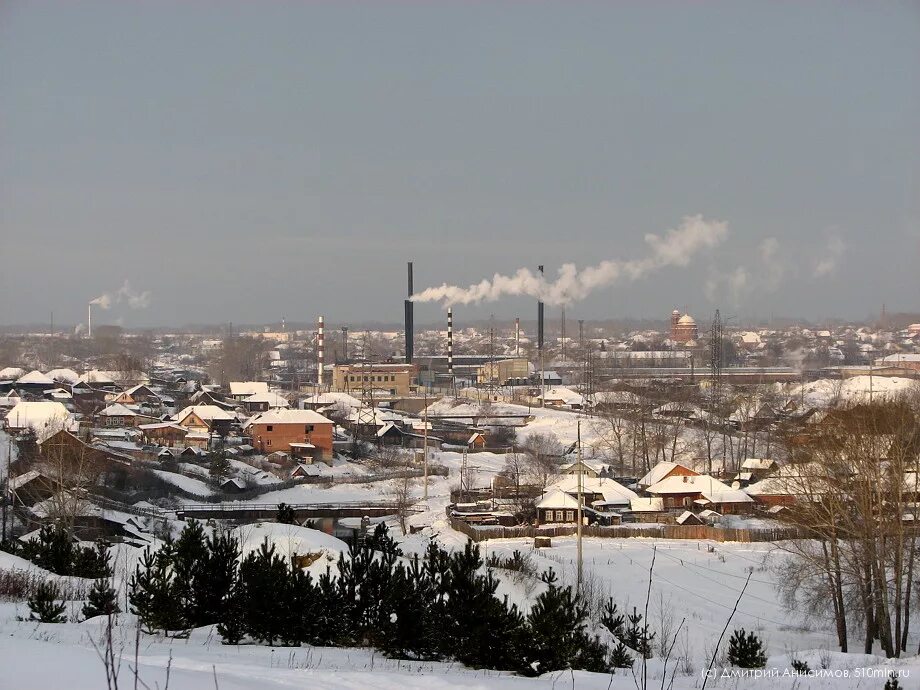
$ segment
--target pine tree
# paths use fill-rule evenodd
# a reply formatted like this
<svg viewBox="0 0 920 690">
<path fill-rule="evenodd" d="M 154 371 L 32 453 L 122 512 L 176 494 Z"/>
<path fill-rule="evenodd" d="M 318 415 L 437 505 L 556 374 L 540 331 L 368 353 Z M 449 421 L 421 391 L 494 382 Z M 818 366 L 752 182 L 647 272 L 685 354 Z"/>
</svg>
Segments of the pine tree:
<svg viewBox="0 0 920 690">
<path fill-rule="evenodd" d="M 626 627 L 624 633 L 624 641 L 627 646 L 634 650 L 647 659 L 652 657 L 652 642 L 656 634 L 650 631 L 647 623 L 643 625 L 643 617 L 633 606 L 633 613 L 626 616 Z"/>
<path fill-rule="evenodd" d="M 173 579 L 172 566 L 174 543 L 168 538 L 156 552 L 147 547 L 129 583 L 129 600 L 131 607 L 131 612 L 138 616 L 140 623 L 149 633 L 160 629 L 167 633 L 184 629 L 184 618 L 181 599 L 177 594 Z"/>
<path fill-rule="evenodd" d="M 57 584 L 50 582 L 43 582 L 38 585 L 33 596 L 28 599 L 28 605 L 31 612 L 29 620 L 36 620 L 45 623 L 61 623 L 66 622 L 66 604 L 62 601 L 58 601 L 60 594 Z"/>
<path fill-rule="evenodd" d="M 483 565 L 479 547 L 468 540 L 464 551 L 433 556 L 435 563 L 431 568 L 440 571 L 439 596 L 434 606 L 441 623 L 441 651 L 443 656 L 455 658 L 468 666 L 501 670 L 512 670 L 518 668 L 523 642 L 523 619 L 516 606 L 509 606 L 507 599 L 499 600 L 495 595 L 498 583 L 491 571 L 482 576 L 478 571 Z"/>
<path fill-rule="evenodd" d="M 239 541 L 230 534 L 221 535 L 213 534 L 205 542 L 205 555 L 195 571 L 195 576 L 191 585 L 191 599 L 193 603 L 194 621 L 197 626 L 213 624 L 222 618 L 224 601 L 229 597 L 236 578 L 241 551 Z"/>
<path fill-rule="evenodd" d="M 196 582 L 201 579 L 199 573 L 208 556 L 203 527 L 197 520 L 191 520 L 183 529 L 172 550 L 171 568 L 172 572 L 172 594 L 176 599 L 181 617 L 181 621 L 177 621 L 177 628 L 188 629 L 213 621 L 202 621 L 195 598 Z"/>
<path fill-rule="evenodd" d="M 558 587 L 556 574 L 551 569 L 541 577 L 548 588 L 538 596 L 527 618 L 528 632 L 530 641 L 526 655 L 524 672 L 537 674 L 569 668 L 577 668 L 595 671 L 606 671 L 606 650 L 598 640 L 587 635 L 586 631 L 587 609 L 573 592 L 572 587 Z"/>
<path fill-rule="evenodd" d="M 258 551 L 251 552 L 241 563 L 239 571 L 239 580 L 242 611 L 245 631 L 254 639 L 272 645 L 278 640 L 290 639 L 289 629 L 296 612 L 292 612 L 287 605 L 290 578 L 289 567 L 282 557 L 275 552 L 274 545 L 265 540 Z"/>
<path fill-rule="evenodd" d="M 734 631 L 729 641 L 728 658 L 729 663 L 736 667 L 754 669 L 766 666 L 767 658 L 760 640 L 752 631 L 746 635 L 743 628 Z"/>
<path fill-rule="evenodd" d="M 111 586 L 110 581 L 103 579 L 99 579 L 95 581 L 93 586 L 89 593 L 87 603 L 83 606 L 82 611 L 83 616 L 87 619 L 102 615 L 110 615 L 120 613 L 121 610 L 117 601 L 117 593 Z"/>
<path fill-rule="evenodd" d="M 626 635 L 625 629 L 626 617 L 618 611 L 617 606 L 611 597 L 606 604 L 601 619 L 601 624 L 617 639 L 617 643 L 610 652 L 609 664 L 613 668 L 632 668 L 634 660 L 623 640 Z"/>
<path fill-rule="evenodd" d="M 245 636 L 247 628 L 245 614 L 246 609 L 245 602 L 245 595 L 238 580 L 224 600 L 220 615 L 218 619 L 217 630 L 224 644 L 237 645 Z"/>
<path fill-rule="evenodd" d="M 277 511 L 276 522 L 283 524 L 296 524 L 296 515 L 294 510 L 286 503 L 283 502 L 278 504 Z"/>
</svg>

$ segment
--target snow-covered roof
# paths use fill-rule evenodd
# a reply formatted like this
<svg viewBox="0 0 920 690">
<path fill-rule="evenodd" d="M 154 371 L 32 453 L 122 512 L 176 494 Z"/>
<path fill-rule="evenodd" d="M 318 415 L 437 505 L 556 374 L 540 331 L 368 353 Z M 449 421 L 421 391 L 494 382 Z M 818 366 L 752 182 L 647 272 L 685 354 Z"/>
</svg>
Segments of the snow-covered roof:
<svg viewBox="0 0 920 690">
<path fill-rule="evenodd" d="M 568 388 L 559 386 L 548 389 L 545 394 L 537 396 L 538 399 L 553 400 L 562 400 L 564 404 L 571 405 L 580 405 L 584 403 L 584 399 L 582 395 Z"/>
<path fill-rule="evenodd" d="M 705 498 L 714 503 L 738 503 L 749 502 L 753 500 L 748 494 L 739 489 L 735 489 L 708 475 L 695 475 L 693 476 L 670 476 L 655 484 L 648 487 L 647 492 L 654 495 L 667 495 L 699 493 Z"/>
<path fill-rule="evenodd" d="M 630 511 L 635 512 L 664 512 L 664 503 L 662 498 L 654 497 L 647 498 L 645 497 L 638 497 L 630 500 Z"/>
<path fill-rule="evenodd" d="M 19 429 L 32 428 L 40 438 L 45 438 L 63 428 L 69 428 L 72 422 L 72 417 L 64 404 L 54 401 L 29 401 L 16 404 L 5 417 L 7 424 L 10 428 Z"/>
<path fill-rule="evenodd" d="M 312 410 L 287 409 L 280 408 L 258 413 L 249 418 L 244 425 L 244 429 L 254 424 L 334 424 L 331 420 Z"/>
<path fill-rule="evenodd" d="M 555 489 L 546 494 L 536 505 L 537 509 L 548 508 L 557 509 L 561 508 L 578 509 L 578 501 L 567 493 L 559 489 Z"/>
<path fill-rule="evenodd" d="M 678 467 L 682 467 L 693 474 L 697 473 L 678 463 L 667 461 L 662 461 L 657 464 L 644 476 L 636 483 L 642 486 L 651 486 L 661 481 L 672 471 Z"/>
<path fill-rule="evenodd" d="M 102 416 L 113 417 L 136 416 L 137 412 L 120 403 L 113 403 L 99 412 L 98 414 Z"/>
<path fill-rule="evenodd" d="M 329 406 L 342 404 L 352 409 L 362 407 L 361 401 L 348 393 L 340 392 L 326 392 L 328 393 L 317 394 L 302 400 L 302 405 L 319 406 Z"/>
<path fill-rule="evenodd" d="M 775 464 L 774 460 L 767 458 L 746 458 L 740 467 L 745 470 L 768 470 L 773 468 Z"/>
<path fill-rule="evenodd" d="M 192 405 L 185 408 L 176 415 L 175 421 L 180 423 L 193 413 L 205 422 L 217 420 L 231 420 L 236 419 L 234 415 L 219 407 L 214 405 Z"/>
<path fill-rule="evenodd" d="M 48 377 L 56 381 L 67 383 L 74 383 L 78 381 L 80 377 L 74 370 L 67 368 L 56 368 L 58 369 L 53 369 L 47 372 Z"/>
<path fill-rule="evenodd" d="M 610 478 L 599 478 L 582 476 L 582 493 L 598 493 L 604 495 L 604 502 L 620 502 L 638 497 L 637 493 Z M 572 494 L 577 494 L 578 488 L 578 477 L 574 475 L 565 475 L 555 481 L 547 487 L 547 491 L 559 490 Z"/>
<path fill-rule="evenodd" d="M 19 377 L 16 382 L 17 385 L 54 385 L 54 380 L 38 370 L 34 370 Z"/>
<path fill-rule="evenodd" d="M 256 393 L 245 398 L 244 401 L 248 403 L 266 403 L 273 408 L 286 408 L 290 406 L 289 401 L 277 393 L 270 391 L 263 393 Z"/>
<path fill-rule="evenodd" d="M 137 427 L 143 431 L 166 429 L 171 429 L 187 433 L 188 431 L 186 428 L 179 425 L 174 422 L 156 422 L 158 423 L 142 424 Z"/>
<path fill-rule="evenodd" d="M 115 382 L 114 378 L 108 372 L 97 370 L 91 370 L 80 376 L 77 382 L 82 383 L 111 384 Z"/>
<path fill-rule="evenodd" d="M 260 393 L 268 393 L 268 382 L 247 381 L 243 382 L 229 382 L 231 396 L 249 396 Z"/>
<path fill-rule="evenodd" d="M 6 367 L 0 370 L 0 380 L 9 381 L 15 381 L 26 373 L 25 369 L 18 367 Z"/>
</svg>

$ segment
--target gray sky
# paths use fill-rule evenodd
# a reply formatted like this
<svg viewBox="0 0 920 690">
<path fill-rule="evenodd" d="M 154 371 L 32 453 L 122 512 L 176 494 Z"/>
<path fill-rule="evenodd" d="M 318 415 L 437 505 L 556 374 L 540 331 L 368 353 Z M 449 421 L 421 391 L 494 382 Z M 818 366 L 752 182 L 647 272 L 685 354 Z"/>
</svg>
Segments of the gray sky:
<svg viewBox="0 0 920 690">
<path fill-rule="evenodd" d="M 135 292 L 150 291 L 149 307 L 133 309 L 124 298 L 97 319 L 129 325 L 288 320 L 402 320 L 406 259 L 416 260 L 416 289 L 447 282 L 465 285 L 542 262 L 550 275 L 562 264 L 644 257 L 646 233 L 663 234 L 690 214 L 729 224 L 724 242 L 695 254 L 691 262 L 602 288 L 569 309 L 572 317 L 665 316 L 676 305 L 706 319 L 715 307 L 740 316 L 865 316 L 886 302 L 890 311 L 919 308 L 920 3 L 764 2 L 429 2 L 7 2 L 0 3 L 0 227 L 5 259 L 0 276 L 0 323 L 43 321 L 52 309 L 58 322 L 84 321 L 87 301 L 128 281 Z M 533 315 L 533 300 L 521 297 L 457 309 L 457 317 Z M 422 305 L 416 311 L 417 322 L 440 318 L 437 305 Z"/>
</svg>

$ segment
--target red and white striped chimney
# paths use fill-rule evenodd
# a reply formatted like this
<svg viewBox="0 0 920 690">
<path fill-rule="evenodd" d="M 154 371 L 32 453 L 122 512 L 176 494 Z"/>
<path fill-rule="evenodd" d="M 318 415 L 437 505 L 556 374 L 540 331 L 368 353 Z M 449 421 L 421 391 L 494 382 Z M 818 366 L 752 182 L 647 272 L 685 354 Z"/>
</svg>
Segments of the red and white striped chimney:
<svg viewBox="0 0 920 690">
<path fill-rule="evenodd" d="M 448 373 L 451 377 L 453 374 L 453 319 L 452 308 L 448 306 L 447 315 L 447 365 Z"/>
<path fill-rule="evenodd" d="M 322 387 L 324 374 L 323 370 L 324 362 L 324 317 L 319 315 L 318 319 L 317 342 L 317 384 Z"/>
</svg>

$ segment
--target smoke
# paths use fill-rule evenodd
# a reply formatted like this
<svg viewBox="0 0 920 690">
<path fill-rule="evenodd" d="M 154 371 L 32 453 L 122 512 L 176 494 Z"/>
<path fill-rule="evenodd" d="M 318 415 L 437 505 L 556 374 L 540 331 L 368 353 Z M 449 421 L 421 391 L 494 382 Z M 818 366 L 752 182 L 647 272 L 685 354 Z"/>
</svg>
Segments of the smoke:
<svg viewBox="0 0 920 690">
<path fill-rule="evenodd" d="M 441 302 L 446 306 L 497 300 L 504 296 L 528 296 L 541 300 L 550 305 L 559 306 L 582 300 L 595 290 L 612 284 L 620 279 L 636 280 L 651 272 L 670 266 L 685 267 L 699 251 L 715 246 L 724 240 L 728 232 L 727 223 L 720 221 L 707 221 L 700 215 L 684 217 L 678 228 L 668 230 L 663 237 L 655 234 L 646 234 L 644 239 L 650 250 L 647 256 L 640 259 L 627 260 L 611 259 L 580 270 L 570 262 L 559 267 L 557 280 L 550 282 L 538 273 L 522 268 L 512 275 L 495 274 L 491 280 L 486 279 L 465 288 L 445 284 L 427 289 L 412 296 L 414 302 Z"/>
<path fill-rule="evenodd" d="M 780 255 L 780 242 L 774 237 L 767 237 L 757 247 L 752 269 L 743 264 L 725 273 L 715 267 L 711 268 L 703 289 L 705 295 L 711 303 L 727 299 L 733 307 L 738 308 L 749 295 L 755 292 L 775 292 L 780 287 L 789 267 L 787 263 Z"/>
<path fill-rule="evenodd" d="M 830 275 L 835 272 L 846 250 L 846 245 L 842 239 L 836 235 L 830 235 L 826 245 L 826 253 L 815 262 L 814 269 L 814 277 L 819 278 Z"/>
<path fill-rule="evenodd" d="M 104 310 L 108 310 L 115 304 L 127 304 L 130 309 L 142 309 L 146 308 L 150 305 L 151 293 L 148 291 L 137 292 L 131 288 L 129 281 L 125 280 L 122 286 L 112 293 L 104 293 L 90 301 L 90 305 L 97 306 Z"/>
<path fill-rule="evenodd" d="M 111 307 L 112 302 L 112 298 L 109 294 L 105 293 L 90 301 L 90 305 L 98 306 L 102 309 L 107 310 Z"/>
<path fill-rule="evenodd" d="M 713 270 L 704 285 L 704 294 L 710 302 L 718 302 L 723 295 L 727 294 L 730 302 L 734 307 L 739 307 L 745 296 L 754 286 L 751 276 L 746 267 L 740 265 L 730 272 L 723 273 Z"/>
</svg>

